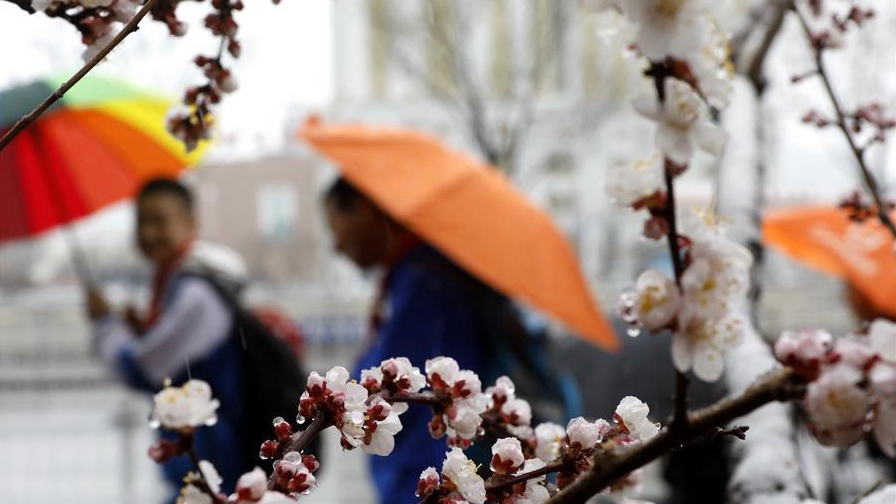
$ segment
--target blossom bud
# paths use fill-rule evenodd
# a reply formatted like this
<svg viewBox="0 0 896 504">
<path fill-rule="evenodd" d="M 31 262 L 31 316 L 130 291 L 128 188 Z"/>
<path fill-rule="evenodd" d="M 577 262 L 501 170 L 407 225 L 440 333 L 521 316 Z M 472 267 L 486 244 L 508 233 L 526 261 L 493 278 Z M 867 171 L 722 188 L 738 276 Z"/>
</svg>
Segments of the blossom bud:
<svg viewBox="0 0 896 504">
<path fill-rule="evenodd" d="M 509 474 L 521 467 L 525 460 L 522 450 L 520 441 L 515 438 L 501 438 L 492 446 L 492 452 L 491 469 L 498 474 Z"/>
<path fill-rule="evenodd" d="M 236 484 L 236 494 L 240 502 L 247 501 L 255 502 L 261 499 L 267 490 L 267 477 L 264 471 L 257 467 L 251 471 L 242 475 L 238 480 Z"/>
<path fill-rule="evenodd" d="M 781 334 L 774 346 L 774 353 L 779 362 L 793 368 L 796 373 L 808 380 L 812 380 L 817 377 L 824 359 L 830 347 L 832 340 L 831 335 L 825 331 L 802 331 L 798 332 L 788 331 Z"/>
<path fill-rule="evenodd" d="M 600 428 L 597 424 L 589 422 L 580 416 L 571 420 L 567 427 L 567 435 L 571 446 L 578 445 L 580 449 L 586 450 L 595 446 L 601 439 Z"/>
<path fill-rule="evenodd" d="M 180 444 L 174 441 L 168 440 L 161 440 L 149 448 L 148 453 L 149 457 L 159 464 L 164 463 L 184 452 Z"/>
<path fill-rule="evenodd" d="M 273 440 L 266 440 L 261 444 L 259 456 L 262 459 L 271 459 L 277 456 L 279 449 L 279 443 Z"/>
</svg>

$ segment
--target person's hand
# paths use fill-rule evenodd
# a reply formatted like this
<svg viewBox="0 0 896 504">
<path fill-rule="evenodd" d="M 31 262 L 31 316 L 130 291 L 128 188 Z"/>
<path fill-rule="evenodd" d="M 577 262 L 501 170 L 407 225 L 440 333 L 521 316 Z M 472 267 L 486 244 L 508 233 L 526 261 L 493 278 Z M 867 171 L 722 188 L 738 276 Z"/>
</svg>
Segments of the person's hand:
<svg viewBox="0 0 896 504">
<path fill-rule="evenodd" d="M 88 316 L 91 320 L 95 320 L 109 314 L 111 310 L 107 301 L 100 291 L 92 285 L 87 285 L 85 288 L 85 293 L 86 309 Z"/>
<path fill-rule="evenodd" d="M 136 335 L 142 332 L 143 323 L 137 309 L 132 305 L 127 305 L 124 310 L 124 315 L 125 321 Z"/>
</svg>

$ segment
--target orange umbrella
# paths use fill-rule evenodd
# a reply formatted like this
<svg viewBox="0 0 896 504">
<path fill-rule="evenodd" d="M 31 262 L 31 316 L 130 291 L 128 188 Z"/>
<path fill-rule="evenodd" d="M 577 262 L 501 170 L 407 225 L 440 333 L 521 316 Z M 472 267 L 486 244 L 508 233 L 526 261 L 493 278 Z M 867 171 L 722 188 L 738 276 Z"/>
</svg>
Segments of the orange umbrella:
<svg viewBox="0 0 896 504">
<path fill-rule="evenodd" d="M 828 274 L 845 278 L 877 311 L 896 317 L 896 254 L 893 236 L 876 219 L 869 219 L 861 223 L 853 222 L 842 209 L 824 206 L 775 209 L 766 213 L 763 222 L 763 241 L 805 264 Z"/>
<path fill-rule="evenodd" d="M 300 133 L 303 138 L 336 163 L 346 178 L 386 212 L 477 277 L 508 296 L 521 298 L 566 324 L 580 335 L 608 350 L 615 350 L 619 344 L 611 327 L 592 298 L 571 247 L 548 216 L 527 199 L 496 169 L 443 146 L 437 139 L 411 130 L 325 125 L 310 120 Z"/>
</svg>

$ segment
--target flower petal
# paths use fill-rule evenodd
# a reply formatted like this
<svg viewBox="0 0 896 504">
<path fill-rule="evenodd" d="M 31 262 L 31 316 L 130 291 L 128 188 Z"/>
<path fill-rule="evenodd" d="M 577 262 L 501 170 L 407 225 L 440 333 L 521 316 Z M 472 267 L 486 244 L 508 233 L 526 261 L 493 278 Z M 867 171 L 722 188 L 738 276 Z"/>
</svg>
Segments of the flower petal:
<svg viewBox="0 0 896 504">
<path fill-rule="evenodd" d="M 700 121 L 692 129 L 692 137 L 696 144 L 704 151 L 710 154 L 717 156 L 721 155 L 724 149 L 727 139 L 727 133 L 719 126 L 708 121 Z"/>
<path fill-rule="evenodd" d="M 656 145 L 670 160 L 679 165 L 687 165 L 691 160 L 693 149 L 690 136 L 685 131 L 668 125 L 663 123 L 659 123 L 656 132 Z"/>
<path fill-rule="evenodd" d="M 724 367 L 724 360 L 722 354 L 710 347 L 698 348 L 695 353 L 693 367 L 695 375 L 702 380 L 708 382 L 713 382 L 717 380 L 721 377 Z"/>
<path fill-rule="evenodd" d="M 679 372 L 686 372 L 691 368 L 692 358 L 692 350 L 690 342 L 686 336 L 677 333 L 673 335 L 671 348 L 673 361 L 676 368 Z"/>
<path fill-rule="evenodd" d="M 632 99 L 632 105 L 635 111 L 647 118 L 656 121 L 661 120 L 662 116 L 661 107 L 657 99 L 653 94 L 645 93 L 640 93 Z"/>
</svg>

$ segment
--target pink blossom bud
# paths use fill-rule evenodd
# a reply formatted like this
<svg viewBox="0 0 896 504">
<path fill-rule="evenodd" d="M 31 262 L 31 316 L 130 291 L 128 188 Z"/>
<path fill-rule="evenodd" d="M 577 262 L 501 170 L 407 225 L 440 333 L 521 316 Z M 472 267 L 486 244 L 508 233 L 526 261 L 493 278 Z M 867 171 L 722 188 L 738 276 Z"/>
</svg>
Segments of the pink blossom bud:
<svg viewBox="0 0 896 504">
<path fill-rule="evenodd" d="M 797 332 L 789 331 L 782 333 L 775 344 L 774 351 L 776 358 L 783 364 L 792 367 L 796 373 L 808 380 L 812 380 L 817 377 L 821 366 L 829 350 L 833 338 L 825 331 L 818 330 L 814 331 L 801 331 Z"/>
<path fill-rule="evenodd" d="M 594 423 L 589 422 L 580 416 L 571 420 L 567 427 L 567 434 L 570 446 L 578 445 L 579 449 L 589 449 L 595 446 L 601 439 L 600 426 Z"/>
<path fill-rule="evenodd" d="M 148 453 L 149 457 L 159 464 L 164 463 L 173 458 L 183 453 L 180 443 L 168 440 L 161 440 L 149 448 Z"/>
<path fill-rule="evenodd" d="M 271 459 L 277 456 L 279 449 L 279 442 L 272 440 L 266 440 L 261 444 L 259 456 L 263 459 Z"/>
<path fill-rule="evenodd" d="M 260 500 L 264 495 L 267 489 L 267 476 L 262 469 L 256 467 L 255 469 L 242 475 L 238 480 L 236 484 L 236 492 L 239 502 L 250 501 L 252 502 Z"/>
<path fill-rule="evenodd" d="M 277 417 L 273 422 L 274 430 L 276 436 L 279 440 L 284 441 L 288 440 L 292 434 L 292 426 L 281 417 Z"/>
<path fill-rule="evenodd" d="M 870 405 L 869 395 L 858 385 L 862 378 L 862 374 L 852 366 L 845 364 L 839 364 L 823 369 L 818 379 L 809 384 L 805 400 L 805 408 L 809 416 L 811 432 L 823 445 L 843 447 L 851 445 L 861 439 Z"/>
<path fill-rule="evenodd" d="M 509 474 L 521 467 L 525 460 L 520 441 L 515 438 L 501 438 L 492 446 L 492 452 L 491 469 L 498 474 Z"/>
<path fill-rule="evenodd" d="M 429 467 L 420 474 L 417 485 L 417 490 L 415 494 L 418 498 L 424 498 L 433 493 L 438 488 L 441 483 L 439 475 L 435 468 Z"/>
<path fill-rule="evenodd" d="M 313 473 L 317 471 L 321 465 L 314 455 L 310 454 L 303 454 L 301 458 L 301 462 L 309 471 Z"/>
</svg>

